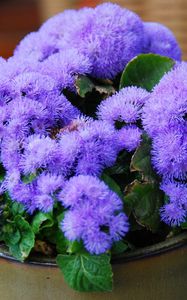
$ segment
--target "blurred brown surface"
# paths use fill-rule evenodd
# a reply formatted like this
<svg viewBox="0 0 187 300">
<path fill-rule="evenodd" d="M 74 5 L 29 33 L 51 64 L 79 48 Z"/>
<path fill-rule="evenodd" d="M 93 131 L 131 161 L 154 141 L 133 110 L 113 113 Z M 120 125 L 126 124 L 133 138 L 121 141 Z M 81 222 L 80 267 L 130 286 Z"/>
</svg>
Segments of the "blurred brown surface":
<svg viewBox="0 0 187 300">
<path fill-rule="evenodd" d="M 77 8 L 83 6 L 93 6 L 106 1 L 92 0 L 19 0 L 0 0 L 0 56 L 7 57 L 11 55 L 13 50 L 20 39 L 29 32 L 38 28 L 42 21 L 51 15 L 60 11 L 66 8 Z M 116 1 L 110 1 L 118 3 L 127 8 L 132 10 L 141 16 L 144 21 L 160 22 L 169 27 L 173 31 L 181 46 L 183 51 L 183 59 L 187 61 L 187 37 L 186 33 L 187 29 L 187 0 L 120 0 Z"/>
<path fill-rule="evenodd" d="M 39 12 L 37 4 L 37 0 L 18 0 L 10 1 L 12 0 L 3 1 L 1 0 L 0 3 L 0 56 L 7 57 L 12 56 L 13 50 L 21 39 L 28 33 L 35 30 L 39 27 L 40 23 L 40 19 Z"/>
</svg>

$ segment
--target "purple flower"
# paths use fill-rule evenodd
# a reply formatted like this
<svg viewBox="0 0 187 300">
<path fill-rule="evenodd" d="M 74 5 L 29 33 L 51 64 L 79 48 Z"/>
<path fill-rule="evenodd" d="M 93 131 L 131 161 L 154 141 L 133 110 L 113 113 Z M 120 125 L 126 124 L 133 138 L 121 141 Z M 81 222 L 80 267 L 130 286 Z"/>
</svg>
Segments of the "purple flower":
<svg viewBox="0 0 187 300">
<path fill-rule="evenodd" d="M 76 10 L 65 10 L 65 11 L 54 16 L 50 18 L 45 22 L 44 22 L 39 30 L 40 33 L 44 36 L 52 37 L 53 38 L 55 43 L 56 43 L 63 40 L 69 31 L 76 30 L 78 24 L 80 23 L 84 16 L 83 15 L 87 16 L 86 15 L 89 9 L 82 9 L 78 11 Z"/>
<path fill-rule="evenodd" d="M 27 174 L 36 172 L 37 169 L 42 168 L 46 168 L 49 164 L 53 165 L 55 160 L 56 156 L 58 156 L 58 146 L 55 140 L 52 139 L 48 137 L 37 135 L 32 135 L 34 136 L 30 136 L 26 142 L 25 146 L 24 155 L 23 154 L 20 163 L 20 165 L 24 173 Z"/>
<path fill-rule="evenodd" d="M 34 199 L 35 201 L 35 209 L 38 208 L 39 210 L 44 212 L 45 213 L 52 211 L 54 203 L 54 198 L 53 200 L 52 196 L 46 194 L 42 194 L 40 195 L 36 195 Z"/>
<path fill-rule="evenodd" d="M 121 240 L 121 238 L 123 235 L 124 237 L 127 232 L 129 228 L 128 218 L 126 217 L 124 213 L 120 213 L 117 215 L 112 217 L 110 221 L 110 234 L 113 240 L 113 241 L 117 241 Z"/>
<path fill-rule="evenodd" d="M 124 149 L 130 152 L 131 151 L 135 150 L 139 145 L 141 141 L 142 130 L 140 129 L 135 125 L 129 125 L 124 127 L 118 131 L 118 143 L 121 150 Z"/>
<path fill-rule="evenodd" d="M 168 28 L 163 25 L 158 23 L 148 22 L 144 22 L 145 38 L 145 46 L 144 44 L 145 50 L 144 48 L 145 53 L 153 53 L 169 57 L 179 61 L 181 60 L 181 50 L 177 41 L 173 33 Z"/>
<path fill-rule="evenodd" d="M 51 127 L 55 127 L 60 125 L 62 127 L 65 125 L 67 125 L 73 120 L 79 117 L 80 113 L 80 112 L 76 107 L 72 105 L 62 93 L 59 96 L 59 92 L 53 92 L 48 94 L 46 97 L 42 99 L 42 104 L 45 105 L 48 113 L 49 119 L 49 123 L 51 123 Z M 60 123 L 57 126 L 56 123 Z"/>
<path fill-rule="evenodd" d="M 52 36 L 48 36 L 44 35 L 39 32 L 32 32 L 27 35 L 24 38 L 16 48 L 14 52 L 14 55 L 17 59 L 25 57 L 28 57 L 35 60 L 39 62 L 43 61 L 51 55 L 55 53 L 59 50 L 55 42 L 55 40 Z"/>
<path fill-rule="evenodd" d="M 163 206 L 160 210 L 161 219 L 167 224 L 171 226 L 178 226 L 183 222 L 185 222 L 185 219 L 187 215 L 186 210 L 181 206 L 179 206 L 172 202 L 172 203 L 167 204 Z"/>
<path fill-rule="evenodd" d="M 117 121 L 124 123 L 134 123 L 140 118 L 142 110 L 142 108 L 144 104 L 147 100 L 149 96 L 149 93 L 145 90 L 141 88 L 133 87 L 126 87 L 128 88 L 124 88 L 117 93 L 105 100 L 100 103 L 102 104 L 99 105 L 97 114 L 99 118 L 113 124 Z"/>
<path fill-rule="evenodd" d="M 83 230 L 82 226 L 82 222 L 80 222 L 80 215 L 79 211 L 71 210 L 70 210 L 66 212 L 62 224 L 61 222 L 61 227 L 64 232 L 65 229 L 65 235 L 68 239 L 68 240 L 72 241 L 76 240 L 80 240 L 82 235 Z"/>
<path fill-rule="evenodd" d="M 1 144 L 1 161 L 6 170 L 14 170 L 18 169 L 19 171 L 20 167 L 19 166 L 21 157 L 21 153 L 23 149 L 23 147 L 22 142 L 14 138 L 10 137 L 5 137 L 7 138 L 3 140 Z"/>
<path fill-rule="evenodd" d="M 98 230 L 96 230 L 90 233 L 85 236 L 84 241 L 85 248 L 92 254 L 94 254 L 98 255 L 105 252 L 110 249 L 112 245 L 112 241 L 108 234 L 99 230 L 99 227 Z M 89 224 L 88 225 L 89 227 Z"/>
<path fill-rule="evenodd" d="M 112 165 L 115 161 L 120 150 L 117 141 L 117 134 L 113 126 L 107 123 L 101 121 L 85 120 L 79 118 L 70 123 L 66 130 L 62 131 L 61 135 L 59 135 L 59 144 L 60 148 L 59 159 L 56 163 L 56 165 L 60 171 L 64 174 L 65 177 L 75 174 L 96 175 L 100 175 L 103 169 Z M 67 130 L 69 126 L 70 131 Z"/>
<path fill-rule="evenodd" d="M 151 137 L 155 136 L 159 132 L 163 131 L 172 127 L 177 127 L 186 126 L 185 116 L 187 112 L 187 63 L 181 63 L 176 66 L 173 70 L 168 73 L 161 79 L 159 83 L 154 89 L 149 98 L 146 102 L 143 109 L 143 121 L 144 127 Z"/>
<path fill-rule="evenodd" d="M 114 78 L 117 74 L 123 70 L 127 62 L 142 51 L 143 43 L 143 23 L 137 15 L 130 11 L 122 8 L 115 4 L 109 3 L 105 3 L 98 6 L 93 10 L 87 9 L 83 12 L 79 11 L 79 20 L 78 25 L 75 21 L 76 27 L 73 26 L 72 30 L 67 30 L 67 34 L 63 36 L 64 41 L 63 46 L 65 44 L 76 47 L 80 52 L 89 57 L 92 63 L 93 67 L 91 74 L 95 77 L 108 78 Z"/>
<path fill-rule="evenodd" d="M 9 191 L 10 196 L 13 201 L 16 201 L 24 205 L 25 209 L 31 214 L 36 210 L 37 206 L 35 202 L 36 189 L 34 184 L 25 184 L 21 182 L 17 183 L 19 184 L 13 186 Z"/>
<path fill-rule="evenodd" d="M 161 186 L 161 188 L 169 198 L 170 202 L 182 207 L 187 211 L 187 184 L 182 183 L 173 181 L 164 181 Z"/>
<path fill-rule="evenodd" d="M 67 238 L 71 240 L 78 240 L 82 239 L 86 248 L 90 253 L 97 254 L 103 253 L 111 247 L 113 241 L 119 240 L 127 233 L 129 226 L 125 214 L 121 212 L 122 208 L 122 200 L 101 181 L 97 177 L 80 175 L 79 176 L 73 177 L 66 183 L 64 188 L 59 195 L 59 199 L 65 207 L 69 207 L 71 209 L 66 212 L 64 219 L 61 224 L 61 228 Z"/>
<path fill-rule="evenodd" d="M 167 130 L 169 131 L 160 134 L 155 137 L 153 141 L 153 148 L 152 152 L 153 158 L 152 157 L 153 164 L 159 174 L 180 179 L 185 178 L 187 170 L 187 135 L 184 136 L 184 133 L 181 133 L 176 130 Z"/>
<path fill-rule="evenodd" d="M 53 174 L 47 173 L 42 173 L 37 179 L 37 189 L 40 193 L 48 195 L 51 195 L 60 189 L 64 186 L 64 178 L 60 175 Z"/>
<path fill-rule="evenodd" d="M 95 206 L 96 206 L 105 199 L 109 192 L 108 187 L 96 177 L 90 176 L 79 175 L 71 178 L 70 179 L 66 184 L 64 188 L 59 195 L 59 200 L 62 202 L 63 206 L 68 207 L 74 208 L 83 207 L 87 203 L 91 203 Z M 121 202 L 117 197 L 118 210 L 120 208 Z M 109 209 L 113 209 L 114 208 L 110 207 L 110 203 L 108 201 Z"/>
<path fill-rule="evenodd" d="M 90 62 L 87 56 L 83 55 L 78 52 L 76 48 L 68 48 L 61 52 L 51 56 L 47 59 L 41 64 L 41 72 L 42 74 L 51 76 L 56 82 L 57 86 L 61 89 L 66 88 L 74 89 L 75 79 L 75 75 L 80 74 L 85 74 L 90 73 L 92 67 Z"/>
<path fill-rule="evenodd" d="M 54 90 L 56 86 L 56 82 L 55 81 L 52 77 L 35 72 L 25 72 L 22 74 L 20 74 L 13 79 L 12 86 L 18 96 L 26 96 L 29 98 L 42 102 L 42 98 L 46 99 L 44 98 L 48 95 L 47 94 Z"/>
<path fill-rule="evenodd" d="M 0 78 L 0 106 L 6 105 L 8 103 L 15 97 L 15 92 L 12 87 L 9 81 L 8 83 L 7 80 L 4 79 L 4 80 Z"/>
<path fill-rule="evenodd" d="M 177 65 L 174 69 L 164 76 L 159 83 L 154 89 L 150 97 L 143 107 L 143 120 L 144 128 L 153 139 L 153 148 L 152 152 L 153 158 L 152 157 L 153 164 L 158 173 L 166 178 L 176 178 L 180 180 L 186 178 L 187 166 L 187 122 L 186 118 L 187 110 L 187 83 L 186 79 L 187 75 L 187 63 L 182 63 Z"/>
<path fill-rule="evenodd" d="M 113 126 L 105 122 L 99 121 L 94 121 L 89 123 L 83 128 L 79 132 L 81 140 L 82 148 L 82 157 L 85 163 L 85 169 L 88 162 L 89 167 L 92 162 L 93 156 L 95 157 L 96 169 L 95 173 L 98 174 L 98 166 L 101 165 L 100 171 L 105 167 L 112 166 L 115 161 L 117 157 L 119 150 L 117 143 L 117 135 L 115 130 Z M 90 174 L 94 174 L 94 172 Z"/>
<path fill-rule="evenodd" d="M 11 56 L 7 61 L 5 66 L 3 70 L 5 81 L 8 83 L 10 83 L 10 81 L 20 74 L 22 74 L 25 72 L 35 72 L 36 70 L 40 70 L 40 64 L 34 59 L 30 57 L 19 57 Z"/>
</svg>

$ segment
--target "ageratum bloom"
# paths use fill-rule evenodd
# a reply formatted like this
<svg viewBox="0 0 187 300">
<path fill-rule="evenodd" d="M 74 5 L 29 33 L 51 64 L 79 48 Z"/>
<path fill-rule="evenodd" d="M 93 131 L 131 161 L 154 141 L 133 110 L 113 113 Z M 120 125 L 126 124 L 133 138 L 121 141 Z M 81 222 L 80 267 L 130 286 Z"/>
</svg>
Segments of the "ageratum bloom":
<svg viewBox="0 0 187 300">
<path fill-rule="evenodd" d="M 99 105 L 97 114 L 99 118 L 110 123 L 115 125 L 115 122 L 120 122 L 126 124 L 136 123 L 138 119 L 140 119 L 142 111 L 142 108 L 144 104 L 147 100 L 149 96 L 149 93 L 145 90 L 141 88 L 133 87 L 128 87 L 122 89 L 117 93 L 105 100 L 100 103 L 102 104 Z"/>
<path fill-rule="evenodd" d="M 160 210 L 161 219 L 167 224 L 171 226 L 178 226 L 185 221 L 187 215 L 186 211 L 183 207 L 179 206 L 174 202 L 171 202 L 163 206 Z"/>
<path fill-rule="evenodd" d="M 187 101 L 187 63 L 181 63 L 176 65 L 176 67 L 165 75 L 163 77 L 150 95 L 149 99 L 146 102 L 143 109 L 143 121 L 144 127 L 151 137 L 153 137 L 159 133 L 171 128 L 178 127 L 180 131 L 180 126 L 186 127 Z"/>
<path fill-rule="evenodd" d="M 92 68 L 90 61 L 88 57 L 79 53 L 76 48 L 68 48 L 64 50 L 51 56 L 42 63 L 41 66 L 40 72 L 45 75 L 51 76 L 55 81 L 57 86 L 60 90 L 67 88 L 74 89 L 75 79 L 75 75 L 79 74 L 83 75 L 88 73 L 89 74 Z"/>
<path fill-rule="evenodd" d="M 98 254 L 103 253 L 111 247 L 113 241 L 118 241 L 125 235 L 129 227 L 125 214 L 121 212 L 122 208 L 122 200 L 101 181 L 97 177 L 80 175 L 71 178 L 65 185 L 65 187 L 59 195 L 59 199 L 65 207 L 69 208 L 61 224 L 61 228 L 65 235 L 70 240 L 83 240 L 85 246 L 88 251 L 93 254 Z"/>
<path fill-rule="evenodd" d="M 182 183 L 168 180 L 164 182 L 163 182 L 161 186 L 161 188 L 170 199 L 171 202 L 175 202 L 177 205 L 183 207 L 186 211 L 187 209 L 187 184 Z"/>
<path fill-rule="evenodd" d="M 144 48 L 145 46 L 144 52 L 147 53 L 153 53 L 165 56 L 167 56 L 178 61 L 181 61 L 181 50 L 177 41 L 174 35 L 171 30 L 168 29 L 168 28 L 161 24 L 152 22 L 144 22 L 145 39 L 145 43 Z"/>
<path fill-rule="evenodd" d="M 152 155 L 153 155 L 152 160 L 154 166 L 158 173 L 163 176 L 172 178 L 185 179 L 187 172 L 187 131 L 175 129 L 171 129 L 157 135 L 153 140 Z"/>
<path fill-rule="evenodd" d="M 54 164 L 56 156 L 58 156 L 58 146 L 55 140 L 52 139 L 48 137 L 37 135 L 31 135 L 25 142 L 24 150 L 24 154 L 22 156 L 20 161 L 20 165 L 22 169 L 24 174 L 34 173 L 37 169 L 41 168 L 45 168 L 50 164 Z"/>
<path fill-rule="evenodd" d="M 86 11 L 87 16 L 83 18 L 80 14 L 80 21 L 75 28 L 73 27 L 72 31 L 67 31 L 67 35 L 65 34 L 63 38 L 67 45 L 72 45 L 78 49 L 82 53 L 90 58 L 93 68 L 91 73 L 94 77 L 105 78 L 114 78 L 117 74 L 123 70 L 127 62 L 142 51 L 143 43 L 143 24 L 139 17 L 134 13 L 115 4 L 109 3 L 105 3 L 98 6 L 93 10 Z M 105 59 L 102 58 L 104 54 Z"/>
<path fill-rule="evenodd" d="M 187 123 L 186 119 L 187 109 L 187 64 L 183 63 L 177 65 L 174 69 L 164 76 L 155 88 L 147 102 L 145 104 L 143 110 L 143 120 L 144 128 L 153 139 L 153 163 L 157 171 L 162 175 L 181 179 L 185 179 L 187 170 Z"/>
<path fill-rule="evenodd" d="M 58 48 L 53 37 L 49 36 L 48 36 L 46 40 L 46 36 L 41 34 L 40 32 L 32 32 L 27 35 L 24 38 L 19 44 L 16 48 L 14 52 L 14 56 L 18 59 L 22 59 L 26 57 L 30 59 L 33 59 L 38 62 L 42 62 L 43 61 L 51 55 L 57 52 L 58 52 Z"/>
<path fill-rule="evenodd" d="M 140 129 L 135 125 L 129 125 L 124 127 L 118 131 L 118 144 L 122 151 L 124 149 L 130 152 L 136 149 L 139 145 L 141 141 L 142 130 Z"/>
</svg>

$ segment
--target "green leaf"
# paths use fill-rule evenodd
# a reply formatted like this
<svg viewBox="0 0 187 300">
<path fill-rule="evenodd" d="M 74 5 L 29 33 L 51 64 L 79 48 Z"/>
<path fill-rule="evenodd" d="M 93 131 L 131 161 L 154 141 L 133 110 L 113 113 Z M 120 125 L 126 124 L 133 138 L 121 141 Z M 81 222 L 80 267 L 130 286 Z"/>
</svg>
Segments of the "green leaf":
<svg viewBox="0 0 187 300">
<path fill-rule="evenodd" d="M 111 83 L 96 83 L 94 82 L 86 76 L 82 75 L 79 75 L 76 80 L 76 82 L 75 84 L 77 92 L 80 97 L 85 98 L 87 93 L 91 93 L 94 90 L 100 94 L 106 95 L 107 97 L 115 93 L 115 90 Z"/>
<path fill-rule="evenodd" d="M 94 84 L 87 76 L 81 75 L 77 77 L 76 84 L 75 83 L 77 91 L 79 96 L 83 98 L 85 97 L 88 92 L 92 92 L 92 91 L 94 88 Z"/>
<path fill-rule="evenodd" d="M 4 179 L 6 172 L 2 164 L 0 162 L 0 181 L 1 183 Z"/>
<path fill-rule="evenodd" d="M 10 212 L 11 212 L 13 216 L 15 216 L 19 214 L 19 215 L 23 215 L 25 212 L 24 206 L 20 203 L 16 202 L 12 202 L 12 204 L 10 208 Z"/>
<path fill-rule="evenodd" d="M 127 242 L 119 241 L 117 242 L 115 242 L 112 247 L 111 251 L 113 255 L 114 254 L 115 255 L 120 254 L 124 252 L 129 249 L 128 243 Z"/>
<path fill-rule="evenodd" d="M 58 253 L 63 254 L 67 252 L 68 245 L 69 241 L 66 239 L 64 235 L 60 229 L 58 229 L 56 233 L 56 249 Z"/>
<path fill-rule="evenodd" d="M 12 230 L 9 230 L 9 232 L 5 232 L 4 235 L 4 239 L 6 244 L 9 248 L 10 253 L 16 258 L 21 261 L 24 261 L 25 258 L 27 258 L 31 250 L 34 246 L 35 238 L 34 232 L 29 224 L 22 216 L 18 215 L 14 218 L 14 223 L 10 224 L 9 226 L 13 225 L 12 226 Z"/>
<path fill-rule="evenodd" d="M 74 241 L 66 241 L 68 242 L 67 245 L 68 245 L 67 249 L 67 253 L 71 254 L 76 253 L 81 253 L 79 252 L 84 251 L 84 247 L 82 242 Z"/>
<path fill-rule="evenodd" d="M 131 86 L 135 86 L 143 88 L 147 90 L 147 91 L 151 91 L 153 88 L 160 80 L 164 75 L 166 73 L 170 71 L 173 67 L 175 63 L 173 60 L 167 57 L 162 56 L 154 54 L 141 54 L 128 63 L 125 69 L 122 74 L 120 82 L 120 90 L 124 87 Z"/>
<path fill-rule="evenodd" d="M 64 277 L 69 286 L 74 289 L 80 291 L 112 291 L 112 269 L 110 263 L 110 256 L 105 254 L 99 255 L 80 254 L 74 255 L 63 255 L 61 254 L 57 256 L 57 263 L 64 275 Z"/>
<path fill-rule="evenodd" d="M 21 178 L 24 183 L 26 184 L 31 183 L 35 178 L 36 180 L 37 174 L 35 173 L 31 173 L 31 174 L 23 176 L 21 177 L 23 178 Z"/>
<path fill-rule="evenodd" d="M 159 209 L 163 204 L 164 195 L 159 189 L 157 185 L 152 183 L 143 183 L 136 181 L 135 181 L 128 187 L 127 191 L 127 195 L 125 197 L 125 205 L 133 214 L 138 224 L 145 226 L 145 227 L 153 232 L 155 232 L 159 229 L 160 223 Z"/>
<path fill-rule="evenodd" d="M 183 223 L 181 225 L 182 230 L 183 229 L 187 229 L 187 221 Z"/>
<path fill-rule="evenodd" d="M 52 215 L 50 213 L 46 213 L 38 212 L 33 218 L 31 226 L 33 231 L 35 234 L 39 233 L 42 229 L 52 227 L 54 223 L 54 221 Z"/>
<path fill-rule="evenodd" d="M 101 177 L 101 178 L 109 188 L 113 191 L 122 199 L 123 199 L 123 194 L 118 184 L 109 176 L 104 173 L 103 173 Z"/>
<path fill-rule="evenodd" d="M 130 166 L 130 170 L 131 172 L 135 172 L 137 171 L 141 172 L 143 176 L 143 180 L 148 181 L 152 180 L 154 181 L 156 177 L 156 175 L 154 171 L 153 170 L 151 162 L 151 140 L 145 135 L 142 136 L 142 141 L 132 157 Z"/>
</svg>

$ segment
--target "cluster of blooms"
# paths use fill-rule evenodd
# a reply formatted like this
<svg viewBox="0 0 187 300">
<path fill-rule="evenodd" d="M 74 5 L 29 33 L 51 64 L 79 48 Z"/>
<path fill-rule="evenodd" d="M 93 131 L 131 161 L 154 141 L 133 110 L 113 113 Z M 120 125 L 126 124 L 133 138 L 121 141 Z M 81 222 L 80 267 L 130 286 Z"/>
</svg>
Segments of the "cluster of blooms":
<svg viewBox="0 0 187 300">
<path fill-rule="evenodd" d="M 7 173 L 1 189 L 7 189 L 12 199 L 21 202 L 32 215 L 37 209 L 47 213 L 53 209 L 55 201 L 60 201 L 64 207 L 68 209 L 61 227 L 67 238 L 71 240 L 82 239 L 89 252 L 98 254 L 104 252 L 111 247 L 113 241 L 119 240 L 128 230 L 128 223 L 125 215 L 122 211 L 122 203 L 118 196 L 109 190 L 107 186 L 98 178 L 106 167 L 112 166 L 121 150 L 133 151 L 140 142 L 142 131 L 137 125 L 142 113 L 142 108 L 148 97 L 149 93 L 140 88 L 125 88 L 100 104 L 98 108 L 96 120 L 83 116 L 79 110 L 73 106 L 62 92 L 68 89 L 75 94 L 75 79 L 78 74 L 83 75 L 87 74 L 91 77 L 114 79 L 124 68 L 128 61 L 138 54 L 150 52 L 167 55 L 180 62 L 181 56 L 180 49 L 172 33 L 163 26 L 151 23 L 143 23 L 137 15 L 114 4 L 106 3 L 94 8 L 88 8 L 77 11 L 71 10 L 66 11 L 46 21 L 37 32 L 30 33 L 23 39 L 14 52 L 14 56 L 6 60 L 0 58 L 0 119 L 1 161 Z M 173 174 L 179 173 L 181 178 L 186 170 L 182 160 L 183 149 L 181 146 L 181 158 L 173 168 Z M 180 138 L 174 131 L 179 130 L 179 126 L 174 128 L 172 132 L 177 144 Z M 116 129 L 117 123 L 121 123 L 119 131 Z M 155 31 L 155 38 L 149 33 Z M 179 116 L 176 116 L 179 124 Z M 155 155 L 155 166 L 157 159 Z"/>
<path fill-rule="evenodd" d="M 173 70 L 164 76 L 151 94 L 143 109 L 143 119 L 144 127 L 152 138 L 153 142 L 152 159 L 154 167 L 163 179 L 162 188 L 170 200 L 161 210 L 162 219 L 167 223 L 173 225 L 178 225 L 182 222 L 184 222 L 187 214 L 187 131 L 187 64 L 184 62 L 176 65 Z"/>
<path fill-rule="evenodd" d="M 69 240 L 82 239 L 86 248 L 89 252 L 98 254 L 105 251 L 111 247 L 114 241 L 119 241 L 124 234 L 128 231 L 129 226 L 125 214 L 121 212 L 122 208 L 122 203 L 118 196 L 113 192 L 102 182 L 97 178 L 86 175 L 79 175 L 79 176 L 71 178 L 66 184 L 59 196 L 60 200 L 65 207 L 70 207 L 70 210 L 66 214 L 64 219 L 61 224 L 62 229 L 65 233 L 65 235 Z"/>
<path fill-rule="evenodd" d="M 118 128 L 119 126 L 118 135 L 118 139 L 119 147 L 128 151 L 133 151 L 140 144 L 142 131 L 137 125 L 137 122 L 141 119 L 142 109 L 143 106 L 150 94 L 145 90 L 140 88 L 132 87 L 128 87 L 124 88 L 117 93 L 110 97 L 104 101 L 99 105 L 97 114 L 98 118 Z"/>
</svg>

